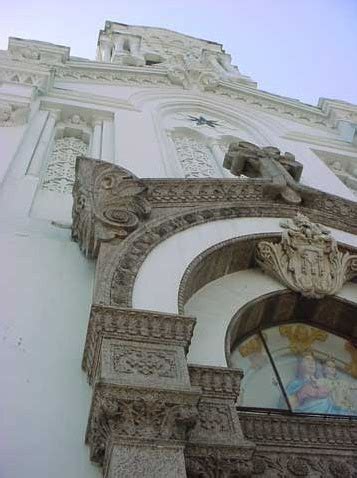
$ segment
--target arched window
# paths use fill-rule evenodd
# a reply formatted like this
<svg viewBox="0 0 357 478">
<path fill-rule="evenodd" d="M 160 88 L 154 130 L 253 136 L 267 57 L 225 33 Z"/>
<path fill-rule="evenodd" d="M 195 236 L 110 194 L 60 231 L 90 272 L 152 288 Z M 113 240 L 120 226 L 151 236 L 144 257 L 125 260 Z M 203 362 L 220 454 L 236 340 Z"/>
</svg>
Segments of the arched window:
<svg viewBox="0 0 357 478">
<path fill-rule="evenodd" d="M 296 322 L 262 329 L 237 344 L 231 353 L 231 363 L 244 370 L 244 375 L 239 406 L 287 410 L 298 413 L 344 415 L 357 415 L 357 349 L 352 342 L 325 330 L 302 323 Z"/>
</svg>

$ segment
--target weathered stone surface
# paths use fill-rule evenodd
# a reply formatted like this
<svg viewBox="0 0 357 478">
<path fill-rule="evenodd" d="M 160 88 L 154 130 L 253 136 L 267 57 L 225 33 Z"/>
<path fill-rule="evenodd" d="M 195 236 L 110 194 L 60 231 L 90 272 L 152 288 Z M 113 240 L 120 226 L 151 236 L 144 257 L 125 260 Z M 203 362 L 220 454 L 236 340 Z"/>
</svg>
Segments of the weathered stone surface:
<svg viewBox="0 0 357 478">
<path fill-rule="evenodd" d="M 86 435 L 86 442 L 90 447 L 92 460 L 102 464 L 110 441 L 111 444 L 118 442 L 122 443 L 126 440 L 148 440 L 153 444 L 156 440 L 158 447 L 162 443 L 167 443 L 172 441 L 182 444 L 187 440 L 188 434 L 196 422 L 197 416 L 197 404 L 199 397 L 198 391 L 154 390 L 146 387 L 127 387 L 101 383 L 97 383 L 94 389 L 92 403 Z"/>
<path fill-rule="evenodd" d="M 186 478 L 186 471 L 183 450 L 184 447 L 179 445 L 173 446 L 161 444 L 160 446 L 156 446 L 149 443 L 124 443 L 113 447 L 110 459 L 110 465 L 105 477 L 110 478 L 132 478 L 136 477 L 155 478 Z"/>
<path fill-rule="evenodd" d="M 357 255 L 353 255 L 339 251 L 337 244 L 327 229 L 319 224 L 314 223 L 299 213 L 294 219 L 289 219 L 280 223 L 284 230 L 280 244 L 272 243 L 265 241 L 260 242 L 257 247 L 257 262 L 263 270 L 272 275 L 289 288 L 309 298 L 320 298 L 338 293 L 346 281 L 357 275 Z"/>
<path fill-rule="evenodd" d="M 197 420 L 190 434 L 185 453 L 188 477 L 210 477 L 251 476 L 252 463 L 251 459 L 255 445 L 244 438 L 242 432 L 236 408 L 235 402 L 239 393 L 240 383 L 243 373 L 238 369 L 229 369 L 221 367 L 210 367 L 189 365 L 189 371 L 192 385 L 201 389 L 201 397 L 197 407 L 198 411 Z"/>
<path fill-rule="evenodd" d="M 196 320 L 189 317 L 128 309 L 120 309 L 112 307 L 93 306 L 91 312 L 82 364 L 83 369 L 87 372 L 91 384 L 95 377 L 101 360 L 102 362 L 102 372 L 106 378 L 116 376 L 115 380 L 124 380 L 130 368 L 128 356 L 136 357 L 135 361 L 136 365 L 131 366 L 132 373 L 140 383 L 146 378 L 156 383 L 159 378 L 160 363 L 164 370 L 171 370 L 170 374 L 175 373 L 175 377 L 161 377 L 161 381 L 183 384 L 187 382 L 187 372 L 185 372 L 184 352 L 188 350 Z M 121 366 L 118 365 L 118 355 L 126 352 L 127 359 L 122 357 Z M 151 374 L 142 373 L 151 369 Z M 113 362 L 119 367 L 116 371 Z M 104 357 L 100 358 L 103 352 Z"/>
<path fill-rule="evenodd" d="M 143 182 L 139 180 L 126 170 L 102 161 L 95 161 L 82 157 L 78 157 L 76 165 L 76 178 L 73 190 L 73 213 L 72 236 L 79 244 L 84 253 L 92 258 L 98 254 L 100 243 L 116 239 L 124 239 L 131 232 L 137 228 L 140 222 L 148 217 L 150 213 L 150 206 L 146 199 L 146 188 Z"/>
<path fill-rule="evenodd" d="M 183 387 L 188 388 L 190 385 L 187 369 L 187 365 L 183 346 L 171 345 L 163 345 L 103 338 L 101 344 L 101 354 L 97 374 L 98 379 L 112 383 L 143 385 L 157 387 L 165 387 L 174 388 Z"/>
<path fill-rule="evenodd" d="M 229 147 L 229 149 L 225 156 L 223 166 L 231 171 L 232 174 L 239 176 L 243 174 L 249 177 L 260 177 L 268 179 L 269 183 L 266 186 L 266 190 L 274 196 L 280 195 L 288 203 L 295 204 L 299 204 L 302 200 L 300 195 L 298 182 L 301 176 L 303 168 L 302 164 L 296 161 L 294 156 L 290 153 L 281 154 L 280 149 L 273 147 L 268 147 L 260 148 L 254 144 L 242 141 L 238 143 L 232 143 Z"/>
</svg>

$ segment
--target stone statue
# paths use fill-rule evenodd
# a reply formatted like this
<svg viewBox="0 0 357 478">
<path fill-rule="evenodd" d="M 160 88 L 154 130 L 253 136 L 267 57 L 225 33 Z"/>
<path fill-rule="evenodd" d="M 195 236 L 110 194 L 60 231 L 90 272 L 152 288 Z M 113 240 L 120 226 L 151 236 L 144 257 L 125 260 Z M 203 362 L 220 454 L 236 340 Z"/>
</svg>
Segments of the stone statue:
<svg viewBox="0 0 357 478">
<path fill-rule="evenodd" d="M 278 148 L 269 146 L 261 148 L 249 142 L 241 141 L 242 142 L 230 144 L 229 149 L 225 156 L 223 166 L 236 176 L 244 175 L 253 178 L 261 177 L 270 180 L 270 184 L 267 187 L 268 192 L 276 196 L 280 195 L 286 202 L 293 204 L 298 204 L 302 201 L 299 193 L 300 187 L 298 183 L 302 173 L 303 167 L 300 163 L 296 161 L 294 155 L 287 152 L 283 155 Z"/>
</svg>

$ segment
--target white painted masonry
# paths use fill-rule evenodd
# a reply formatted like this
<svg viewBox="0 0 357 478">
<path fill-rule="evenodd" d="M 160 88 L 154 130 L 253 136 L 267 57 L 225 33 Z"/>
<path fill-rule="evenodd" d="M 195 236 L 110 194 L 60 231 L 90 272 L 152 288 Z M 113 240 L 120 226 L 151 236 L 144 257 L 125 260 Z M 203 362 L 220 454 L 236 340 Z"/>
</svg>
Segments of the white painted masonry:
<svg viewBox="0 0 357 478">
<path fill-rule="evenodd" d="M 2 311 L 0 322 L 0 349 L 1 387 L 0 476 L 4 478 L 100 478 L 102 471 L 91 463 L 84 439 L 90 401 L 90 390 L 81 363 L 93 287 L 95 264 L 84 257 L 70 237 L 72 198 L 70 190 L 74 179 L 74 169 L 66 147 L 59 154 L 59 168 L 66 166 L 66 190 L 43 188 L 56 138 L 75 138 L 88 146 L 88 155 L 126 168 L 141 178 L 184 178 L 185 172 L 172 139 L 173 132 L 200 139 L 215 165 L 210 169 L 218 178 L 231 176 L 222 166 L 224 149 L 232 140 L 246 140 L 262 146 L 272 145 L 294 154 L 303 165 L 302 184 L 351 200 L 356 199 L 353 190 L 340 180 L 318 151 L 344 155 L 352 165 L 357 165 L 357 146 L 348 132 L 357 120 L 357 106 L 324 99 L 316 107 L 260 91 L 253 80 L 241 74 L 219 44 L 196 39 L 162 29 L 129 27 L 144 38 L 142 50 L 130 54 L 105 46 L 101 33 L 97 61 L 71 58 L 69 48 L 31 40 L 10 39 L 8 51 L 0 51 L 0 237 L 1 271 L 0 284 Z M 133 307 L 176 313 L 180 280 L 189 264 L 206 249 L 225 240 L 252 234 L 280 232 L 279 218 L 243 218 L 204 224 L 179 233 L 163 242 L 150 253 L 139 271 L 133 293 Z M 186 313 L 197 317 L 198 321 L 189 357 L 193 363 L 225 366 L 224 338 L 231 316 L 246 302 L 264 293 L 281 289 L 281 285 L 256 270 L 246 270 L 222 277 L 199 290 L 186 305 Z M 333 229 L 335 240 L 357 247 L 357 236 Z M 347 284 L 339 295 L 357 302 L 357 284 Z M 218 128 L 195 124 L 190 117 L 197 115 L 218 122 Z M 108 23 L 120 31 L 120 24 Z"/>
</svg>

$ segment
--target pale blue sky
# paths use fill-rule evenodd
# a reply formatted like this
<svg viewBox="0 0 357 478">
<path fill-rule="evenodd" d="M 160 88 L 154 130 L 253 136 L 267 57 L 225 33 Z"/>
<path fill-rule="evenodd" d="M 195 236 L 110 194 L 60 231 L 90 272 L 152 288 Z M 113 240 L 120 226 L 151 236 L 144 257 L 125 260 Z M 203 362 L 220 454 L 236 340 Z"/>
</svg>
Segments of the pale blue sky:
<svg viewBox="0 0 357 478">
<path fill-rule="evenodd" d="M 162 27 L 222 43 L 242 72 L 252 77 L 261 89 L 300 100 L 315 105 L 319 97 L 328 97 L 357 103 L 357 0 L 149 0 L 103 0 L 99 1 L 65 0 L 54 2 L 47 0 L 0 0 L 1 11 L 0 24 L 0 49 L 6 49 L 8 36 L 41 40 L 70 46 L 72 55 L 94 59 L 98 32 L 107 19 L 123 23 Z"/>
</svg>

